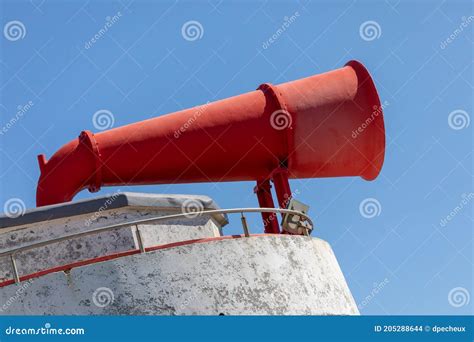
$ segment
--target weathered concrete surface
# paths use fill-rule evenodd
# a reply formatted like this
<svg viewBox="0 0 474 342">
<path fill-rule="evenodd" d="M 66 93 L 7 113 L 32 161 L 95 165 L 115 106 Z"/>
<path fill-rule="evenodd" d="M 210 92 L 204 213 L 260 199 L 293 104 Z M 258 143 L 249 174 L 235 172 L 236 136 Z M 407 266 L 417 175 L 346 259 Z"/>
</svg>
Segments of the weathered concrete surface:
<svg viewBox="0 0 474 342">
<path fill-rule="evenodd" d="M 186 206 L 201 209 L 217 209 L 218 207 L 209 197 L 186 195 L 164 195 L 129 193 L 121 193 L 71 203 L 67 203 L 30 210 L 24 215 L 16 218 L 0 217 L 0 253 L 19 247 L 113 224 L 155 216 L 161 216 L 180 213 L 187 209 Z M 73 239 L 20 253 L 16 256 L 17 266 L 21 276 L 58 266 L 139 248 L 134 227 L 129 226 L 111 231 Z M 227 223 L 226 215 L 204 215 L 196 217 L 153 222 L 139 225 L 146 247 L 192 239 L 221 236 L 221 227 Z M 0 282 L 13 278 L 11 263 L 8 257 L 2 257 L 0 261 Z"/>
<path fill-rule="evenodd" d="M 0 314 L 32 314 L 39 315 L 49 314 L 164 315 L 308 315 L 349 315 L 359 313 L 329 244 L 322 240 L 308 237 L 281 235 L 266 235 L 185 245 L 126 257 L 73 269 L 68 273 L 60 272 L 42 276 L 30 282 L 0 288 L 0 310 Z"/>
</svg>

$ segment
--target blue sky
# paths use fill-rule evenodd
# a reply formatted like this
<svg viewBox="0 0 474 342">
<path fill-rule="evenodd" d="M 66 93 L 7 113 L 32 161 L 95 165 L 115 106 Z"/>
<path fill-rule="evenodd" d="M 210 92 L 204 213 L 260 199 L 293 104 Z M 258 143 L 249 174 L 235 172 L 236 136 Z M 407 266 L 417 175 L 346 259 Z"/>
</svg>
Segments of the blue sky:
<svg viewBox="0 0 474 342">
<path fill-rule="evenodd" d="M 309 204 L 317 227 L 313 234 L 331 243 L 362 314 L 472 314 L 473 276 L 472 128 L 473 80 L 472 74 L 474 13 L 471 1 L 229 1 L 187 1 L 154 3 L 150 1 L 2 1 L 1 6 L 0 73 L 0 205 L 18 197 L 30 208 L 35 206 L 36 181 L 40 175 L 35 155 L 45 153 L 47 157 L 85 128 L 94 131 L 93 116 L 99 109 L 112 112 L 115 127 L 253 90 L 263 82 L 280 83 L 341 67 L 350 59 L 361 60 L 373 74 L 382 102 L 386 101 L 385 116 L 387 143 L 385 163 L 380 176 L 372 183 L 356 178 L 291 180 L 292 189 L 299 192 L 298 199 Z M 258 206 L 251 182 L 233 183 L 120 187 L 121 190 L 161 193 L 206 194 L 226 208 Z M 360 202 L 373 197 L 381 204 L 377 215 L 369 219 L 360 214 Z M 198 21 L 201 35 L 184 38 L 181 27 L 189 21 Z M 263 46 L 292 15 L 297 19 L 264 50 Z M 114 21 L 105 34 L 87 48 L 86 44 L 106 25 L 107 18 Z M 227 229 L 228 234 L 240 232 L 240 221 L 234 217 Z M 250 218 L 253 232 L 259 232 L 259 216 Z M 96 196 L 84 191 L 75 198 Z M 103 188 L 100 193 L 112 193 L 115 188 Z"/>
</svg>

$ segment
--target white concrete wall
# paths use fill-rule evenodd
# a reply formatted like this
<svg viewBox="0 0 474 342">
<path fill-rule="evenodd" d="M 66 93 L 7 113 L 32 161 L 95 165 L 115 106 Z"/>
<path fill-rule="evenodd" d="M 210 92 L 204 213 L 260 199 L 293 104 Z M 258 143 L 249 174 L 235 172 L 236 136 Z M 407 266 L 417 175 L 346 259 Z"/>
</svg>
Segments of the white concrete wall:
<svg viewBox="0 0 474 342">
<path fill-rule="evenodd" d="M 7 286 L 0 289 L 0 314 L 17 315 L 33 314 L 38 315 L 51 314 L 168 315 L 276 315 L 351 315 L 359 313 L 329 243 L 309 237 L 282 235 L 266 236 L 232 239 L 185 245 L 126 257 L 72 269 L 69 273 L 59 272 L 43 276 L 28 282 Z"/>
</svg>

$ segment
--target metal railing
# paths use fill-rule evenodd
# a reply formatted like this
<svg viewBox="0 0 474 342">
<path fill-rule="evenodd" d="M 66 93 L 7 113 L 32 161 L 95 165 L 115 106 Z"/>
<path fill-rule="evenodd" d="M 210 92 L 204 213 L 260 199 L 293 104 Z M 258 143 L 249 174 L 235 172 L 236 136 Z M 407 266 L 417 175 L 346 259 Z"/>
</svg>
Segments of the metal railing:
<svg viewBox="0 0 474 342">
<path fill-rule="evenodd" d="M 10 257 L 15 282 L 20 283 L 20 277 L 16 263 L 15 255 L 26 251 L 65 241 L 72 239 L 104 232 L 120 228 L 135 226 L 138 245 L 141 253 L 145 253 L 145 244 L 138 225 L 151 222 L 162 221 L 181 218 L 192 219 L 203 215 L 218 214 L 230 214 L 241 213 L 241 222 L 245 238 L 250 236 L 246 218 L 244 213 L 275 213 L 296 215 L 304 218 L 300 221 L 307 221 L 311 230 L 313 227 L 313 223 L 311 219 L 308 215 L 298 211 L 286 209 L 272 208 L 234 208 L 232 209 L 221 209 L 205 210 L 197 212 L 188 212 L 162 216 L 156 216 L 114 224 L 86 231 L 72 234 L 16 248 L 0 253 L 0 258 L 5 257 Z"/>
</svg>

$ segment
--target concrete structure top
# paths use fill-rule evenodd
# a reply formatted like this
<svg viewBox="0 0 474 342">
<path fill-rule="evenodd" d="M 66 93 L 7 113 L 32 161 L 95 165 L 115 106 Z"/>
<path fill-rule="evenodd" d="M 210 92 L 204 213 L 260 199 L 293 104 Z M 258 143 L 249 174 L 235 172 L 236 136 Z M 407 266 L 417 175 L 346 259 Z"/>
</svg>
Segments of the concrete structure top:
<svg viewBox="0 0 474 342">
<path fill-rule="evenodd" d="M 169 212 L 181 212 L 183 208 L 189 206 L 194 207 L 198 210 L 215 209 L 219 209 L 219 207 L 210 197 L 199 195 L 183 195 L 161 194 L 139 193 L 121 192 L 82 200 L 41 207 L 28 210 L 22 215 L 17 217 L 0 216 L 0 230 L 2 229 L 31 224 L 34 223 L 70 217 L 102 211 L 122 208 L 127 207 L 138 207 L 154 209 Z M 212 214 L 213 217 L 222 227 L 228 223 L 227 215 L 223 214 Z"/>
</svg>

